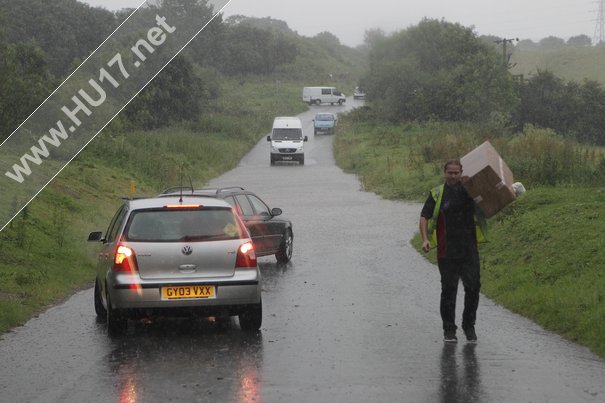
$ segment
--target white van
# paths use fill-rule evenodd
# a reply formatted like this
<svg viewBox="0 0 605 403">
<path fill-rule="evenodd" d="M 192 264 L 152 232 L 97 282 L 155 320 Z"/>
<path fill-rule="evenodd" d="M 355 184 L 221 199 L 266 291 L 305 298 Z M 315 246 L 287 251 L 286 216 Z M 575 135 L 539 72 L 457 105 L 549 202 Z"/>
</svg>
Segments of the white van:
<svg viewBox="0 0 605 403">
<path fill-rule="evenodd" d="M 342 105 L 346 100 L 346 96 L 334 87 L 304 87 L 302 100 L 310 105 L 314 104 L 319 105 L 323 103 L 337 104 Z"/>
<path fill-rule="evenodd" d="M 267 141 L 271 143 L 270 154 L 270 162 L 272 166 L 277 161 L 298 161 L 300 165 L 304 165 L 304 142 L 308 141 L 307 136 L 303 136 L 303 132 L 301 120 L 296 117 L 275 117 L 271 135 L 267 136 Z"/>
</svg>

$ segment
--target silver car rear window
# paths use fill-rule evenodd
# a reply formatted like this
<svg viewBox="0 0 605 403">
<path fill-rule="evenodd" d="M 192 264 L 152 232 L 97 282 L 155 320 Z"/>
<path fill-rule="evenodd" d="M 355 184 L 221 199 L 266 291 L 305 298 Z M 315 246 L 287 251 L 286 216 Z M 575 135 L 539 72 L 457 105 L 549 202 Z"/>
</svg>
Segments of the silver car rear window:
<svg viewBox="0 0 605 403">
<path fill-rule="evenodd" d="M 125 240 L 135 242 L 157 242 L 212 241 L 240 239 L 244 236 L 231 209 L 221 208 L 204 208 L 186 209 L 178 208 L 174 209 L 168 208 L 150 209 L 133 211 L 129 218 L 124 234 Z"/>
</svg>

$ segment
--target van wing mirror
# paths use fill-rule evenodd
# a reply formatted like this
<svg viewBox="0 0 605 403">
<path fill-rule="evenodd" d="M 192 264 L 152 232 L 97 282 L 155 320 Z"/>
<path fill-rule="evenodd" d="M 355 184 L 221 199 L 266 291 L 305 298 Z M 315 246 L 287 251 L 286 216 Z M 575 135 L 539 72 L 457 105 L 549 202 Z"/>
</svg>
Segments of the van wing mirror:
<svg viewBox="0 0 605 403">
<path fill-rule="evenodd" d="M 308 141 L 308 137 L 306 136 L 304 136 L 303 141 L 306 142 Z"/>
<path fill-rule="evenodd" d="M 269 134 L 266 139 L 269 143 L 271 141 L 271 137 Z"/>
</svg>

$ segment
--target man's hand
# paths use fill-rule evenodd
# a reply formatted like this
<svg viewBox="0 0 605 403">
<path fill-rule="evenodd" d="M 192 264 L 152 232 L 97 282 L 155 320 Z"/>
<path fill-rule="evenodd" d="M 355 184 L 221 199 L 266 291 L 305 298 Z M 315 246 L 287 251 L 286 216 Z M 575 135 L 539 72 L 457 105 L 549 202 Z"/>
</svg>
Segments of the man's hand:
<svg viewBox="0 0 605 403">
<path fill-rule="evenodd" d="M 429 236 L 428 231 L 428 222 L 427 218 L 421 216 L 419 222 L 419 232 L 422 240 L 423 240 L 422 244 L 422 248 L 424 252 L 428 252 L 430 249 L 430 243 L 428 239 Z"/>
</svg>

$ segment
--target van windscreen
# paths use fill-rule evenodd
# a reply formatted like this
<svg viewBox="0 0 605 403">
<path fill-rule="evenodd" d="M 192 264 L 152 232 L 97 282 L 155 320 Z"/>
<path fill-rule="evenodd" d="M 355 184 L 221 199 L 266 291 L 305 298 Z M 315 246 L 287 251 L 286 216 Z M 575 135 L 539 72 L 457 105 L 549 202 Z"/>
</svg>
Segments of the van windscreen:
<svg viewBox="0 0 605 403">
<path fill-rule="evenodd" d="M 302 130 L 299 128 L 273 128 L 272 139 L 275 140 L 302 140 Z"/>
</svg>

